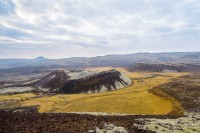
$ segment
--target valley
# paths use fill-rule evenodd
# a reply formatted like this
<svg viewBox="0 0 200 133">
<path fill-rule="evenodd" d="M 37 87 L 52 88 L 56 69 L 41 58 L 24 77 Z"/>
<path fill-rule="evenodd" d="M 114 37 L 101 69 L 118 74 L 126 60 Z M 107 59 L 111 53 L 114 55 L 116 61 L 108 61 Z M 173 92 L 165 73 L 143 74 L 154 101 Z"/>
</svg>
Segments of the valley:
<svg viewBox="0 0 200 133">
<path fill-rule="evenodd" d="M 16 101 L 18 106 L 33 106 L 38 105 L 38 112 L 96 112 L 111 113 L 134 114 L 167 114 L 173 112 L 183 114 L 182 109 L 178 102 L 172 98 L 167 98 L 155 95 L 148 91 L 152 88 L 171 81 L 173 79 L 180 76 L 187 75 L 187 73 L 139 73 L 129 72 L 122 68 L 116 68 L 120 71 L 132 79 L 133 84 L 123 89 L 107 92 L 87 94 L 69 94 L 45 95 L 39 96 L 39 94 L 33 93 L 28 93 L 5 95 L 0 96 L 1 101 L 6 100 L 11 100 Z M 16 106 L 16 105 L 13 101 L 9 106 L 4 107 L 9 107 Z M 157 76 L 151 76 L 155 74 Z M 32 97 L 29 96 L 32 95 Z"/>
<path fill-rule="evenodd" d="M 137 70 L 121 67 L 89 67 L 82 69 L 68 69 L 63 67 L 59 68 L 51 68 L 44 71 L 31 72 L 26 74 L 20 73 L 11 73 L 13 76 L 5 74 L 1 77 L 0 92 L 0 115 L 4 120 L 0 122 L 0 127 L 1 131 L 23 132 L 32 131 L 38 132 L 43 131 L 47 131 L 52 132 L 56 131 L 65 132 L 65 130 L 73 132 L 94 132 L 98 133 L 105 132 L 116 132 L 119 130 L 123 133 L 131 132 L 132 133 L 139 133 L 170 132 L 199 132 L 199 92 L 199 72 L 190 71 L 199 67 L 186 67 L 191 68 L 180 72 L 174 70 L 181 68 L 180 66 L 174 67 L 170 65 L 156 65 L 156 67 L 149 67 L 145 64 Z M 79 92 L 71 93 L 61 91 L 61 88 L 71 90 L 79 88 Z M 6 125 L 10 121 L 11 124 L 15 125 L 20 128 L 8 128 L 10 124 Z M 85 91 L 84 87 L 92 89 L 97 91 Z M 30 123 L 34 120 L 40 124 L 34 123 L 34 127 Z M 78 121 L 79 128 L 74 128 Z M 26 123 L 27 127 L 24 127 L 21 123 Z M 120 88 L 117 88 L 120 84 L 124 85 Z M 67 86 L 72 82 L 72 87 Z M 21 122 L 16 124 L 16 119 Z M 127 82 L 129 78 L 132 82 Z M 41 123 L 42 127 L 38 129 Z M 106 87 L 103 91 L 99 91 Z M 47 127 L 49 123 L 51 126 Z"/>
<path fill-rule="evenodd" d="M 200 133 L 200 18 L 200 0 L 78 0 L 0 0 L 0 133 Z"/>
</svg>

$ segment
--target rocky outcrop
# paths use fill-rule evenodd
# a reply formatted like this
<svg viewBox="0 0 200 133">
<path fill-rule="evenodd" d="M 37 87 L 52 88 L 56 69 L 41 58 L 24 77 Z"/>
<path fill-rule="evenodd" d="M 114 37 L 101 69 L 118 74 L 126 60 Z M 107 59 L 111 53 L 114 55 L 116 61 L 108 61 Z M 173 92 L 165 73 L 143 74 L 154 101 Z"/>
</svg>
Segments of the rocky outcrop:
<svg viewBox="0 0 200 133">
<path fill-rule="evenodd" d="M 99 92 L 110 91 L 123 88 L 128 86 L 132 83 L 131 79 L 123 75 L 118 71 L 113 69 L 113 70 L 99 72 L 97 71 L 74 70 L 67 71 L 63 70 L 58 70 L 51 73 L 34 83 L 32 84 L 36 87 L 49 89 L 48 90 L 49 92 L 64 93 L 70 94 L 75 93 L 94 93 Z"/>
<path fill-rule="evenodd" d="M 156 118 L 136 119 L 139 121 L 144 121 L 140 123 L 145 123 L 141 125 L 135 124 L 133 125 L 140 129 L 148 129 L 152 131 L 154 131 L 158 133 L 192 133 L 199 133 L 200 131 L 200 115 L 198 114 L 197 114 L 190 116 L 186 116 L 174 119 L 156 119 Z"/>
<path fill-rule="evenodd" d="M 46 88 L 54 89 L 62 87 L 69 78 L 69 77 L 65 71 L 63 70 L 59 70 L 52 72 L 43 78 L 34 83 L 33 82 L 33 86 L 37 87 Z"/>
<path fill-rule="evenodd" d="M 67 82 L 66 83 L 60 90 L 61 92 L 66 93 L 92 93 L 99 92 L 110 91 L 123 88 L 130 85 L 133 82 L 127 77 L 126 77 L 119 72 L 115 70 L 108 70 L 110 71 L 105 71 L 97 73 L 93 75 L 78 79 L 71 80 Z"/>
<path fill-rule="evenodd" d="M 112 133 L 128 133 L 128 132 L 124 127 L 120 126 L 119 127 L 112 124 L 110 124 L 104 123 L 104 128 L 103 129 L 99 129 L 97 126 L 94 132 L 94 130 L 88 130 L 88 133 L 95 133 L 93 132 L 98 133 L 105 133 L 103 132 Z"/>
</svg>

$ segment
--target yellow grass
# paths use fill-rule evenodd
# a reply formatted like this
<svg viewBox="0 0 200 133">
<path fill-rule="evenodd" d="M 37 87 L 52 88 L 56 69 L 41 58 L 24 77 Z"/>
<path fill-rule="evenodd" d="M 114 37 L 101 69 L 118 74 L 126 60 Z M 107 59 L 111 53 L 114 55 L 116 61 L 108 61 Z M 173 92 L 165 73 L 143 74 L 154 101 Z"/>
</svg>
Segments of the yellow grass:
<svg viewBox="0 0 200 133">
<path fill-rule="evenodd" d="M 7 95 L 0 95 L 0 101 L 11 100 L 22 101 L 30 98 L 36 96 L 35 94 L 31 93 L 21 93 L 23 94 L 19 94 Z"/>
<path fill-rule="evenodd" d="M 79 94 L 61 95 L 61 94 L 53 96 L 45 96 L 41 98 L 37 98 L 22 102 L 21 104 L 25 106 L 35 105 L 39 105 L 39 112 L 102 112 L 113 113 L 136 114 L 165 114 L 169 113 L 173 111 L 178 107 L 179 109 L 180 105 L 172 98 L 166 97 L 161 97 L 148 92 L 148 90 L 154 87 L 167 82 L 176 77 L 187 74 L 185 73 L 159 73 L 163 75 L 168 75 L 168 77 L 160 76 L 154 78 L 144 79 L 141 81 L 135 80 L 133 85 L 124 89 L 114 91 L 95 94 Z M 153 74 L 151 73 L 127 73 L 125 74 L 132 78 L 140 77 L 144 77 L 148 74 Z"/>
<path fill-rule="evenodd" d="M 44 96 L 40 98 L 30 98 L 35 96 L 35 94 L 29 93 L 18 94 L 10 95 L 0 95 L 0 101 L 5 100 L 18 100 L 21 106 L 26 106 L 39 105 L 39 112 L 103 112 L 112 113 L 135 114 L 167 114 L 171 112 L 177 112 L 176 110 L 180 111 L 182 108 L 179 103 L 172 98 L 168 97 L 163 97 L 152 94 L 148 90 L 154 87 L 170 81 L 172 79 L 179 76 L 185 75 L 188 73 L 134 73 L 128 72 L 123 68 L 115 68 L 131 78 L 134 79 L 132 85 L 126 88 L 114 91 L 92 94 L 60 94 L 52 96 Z M 113 69 L 110 67 L 106 67 L 102 68 L 87 68 L 87 70 L 106 70 Z M 146 76 L 153 74 L 161 74 L 167 76 L 160 76 L 152 78 L 143 78 Z M 141 78 L 141 80 L 136 80 L 133 78 Z"/>
<path fill-rule="evenodd" d="M 96 71 L 105 71 L 113 69 L 112 67 L 87 67 L 89 68 L 85 68 L 85 70 Z"/>
<path fill-rule="evenodd" d="M 115 69 L 123 73 L 127 73 L 127 70 L 125 68 L 119 67 L 115 68 L 111 67 L 88 67 L 90 68 L 85 68 L 85 70 L 96 71 L 105 71 L 113 69 Z"/>
</svg>

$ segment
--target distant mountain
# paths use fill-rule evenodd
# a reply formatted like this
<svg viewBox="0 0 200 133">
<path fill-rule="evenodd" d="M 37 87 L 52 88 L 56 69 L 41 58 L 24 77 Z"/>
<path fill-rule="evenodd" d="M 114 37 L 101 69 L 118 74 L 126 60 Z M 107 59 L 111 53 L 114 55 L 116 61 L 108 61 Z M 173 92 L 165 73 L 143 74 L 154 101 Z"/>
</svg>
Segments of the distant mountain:
<svg viewBox="0 0 200 133">
<path fill-rule="evenodd" d="M 0 68 L 9 68 L 13 67 L 30 66 L 39 66 L 43 65 L 52 66 L 58 65 L 56 66 L 66 66 L 69 68 L 75 68 L 96 67 L 103 67 L 107 66 L 118 67 L 126 67 L 139 63 L 149 63 L 162 62 L 160 63 L 166 62 L 185 63 L 189 63 L 200 64 L 200 52 L 168 52 L 164 53 L 138 53 L 122 55 L 110 55 L 93 57 L 89 58 L 83 57 L 76 57 L 60 59 L 48 59 L 46 58 L 41 56 L 34 59 L 0 59 Z"/>
<path fill-rule="evenodd" d="M 48 60 L 49 59 L 42 56 L 40 56 L 36 58 L 33 60 L 42 61 Z"/>
</svg>

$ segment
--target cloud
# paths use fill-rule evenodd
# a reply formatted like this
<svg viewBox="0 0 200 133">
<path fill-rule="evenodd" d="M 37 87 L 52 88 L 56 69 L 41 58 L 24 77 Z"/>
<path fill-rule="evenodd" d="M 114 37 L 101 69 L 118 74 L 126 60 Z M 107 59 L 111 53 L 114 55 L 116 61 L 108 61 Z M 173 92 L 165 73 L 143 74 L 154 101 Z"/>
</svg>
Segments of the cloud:
<svg viewBox="0 0 200 133">
<path fill-rule="evenodd" d="M 0 2 L 0 15 L 9 15 L 9 14 L 14 12 L 14 7 L 13 3 L 9 0 L 3 0 L 1 1 Z"/>
<path fill-rule="evenodd" d="M 40 55 L 46 56 L 50 58 L 61 58 L 73 56 L 90 56 L 110 54 L 118 54 L 138 52 L 183 51 L 195 51 L 200 50 L 199 42 L 200 26 L 200 1 L 196 0 L 170 0 L 166 1 L 156 0 L 94 0 L 87 1 L 79 0 L 41 0 L 2 0 L 0 3 L 0 58 L 19 57 L 24 57 L 33 58 Z M 26 54 L 32 52 L 32 54 Z"/>
</svg>

